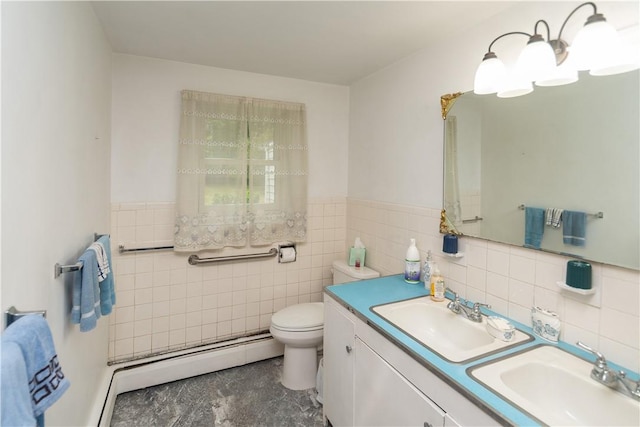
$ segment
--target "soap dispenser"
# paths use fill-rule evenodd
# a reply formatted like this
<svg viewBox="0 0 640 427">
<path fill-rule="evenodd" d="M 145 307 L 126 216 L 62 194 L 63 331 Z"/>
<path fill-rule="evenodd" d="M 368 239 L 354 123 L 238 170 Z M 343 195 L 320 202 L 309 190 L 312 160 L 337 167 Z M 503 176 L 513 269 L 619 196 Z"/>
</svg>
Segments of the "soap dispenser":
<svg viewBox="0 0 640 427">
<path fill-rule="evenodd" d="M 419 252 L 415 244 L 415 239 L 411 238 L 410 241 L 410 245 L 406 253 L 405 262 L 404 280 L 408 283 L 415 284 L 419 283 L 420 279 L 420 257 Z"/>
<path fill-rule="evenodd" d="M 431 300 L 439 302 L 444 301 L 445 297 L 445 287 L 444 278 L 440 272 L 438 266 L 434 262 L 433 270 L 431 278 Z"/>
</svg>

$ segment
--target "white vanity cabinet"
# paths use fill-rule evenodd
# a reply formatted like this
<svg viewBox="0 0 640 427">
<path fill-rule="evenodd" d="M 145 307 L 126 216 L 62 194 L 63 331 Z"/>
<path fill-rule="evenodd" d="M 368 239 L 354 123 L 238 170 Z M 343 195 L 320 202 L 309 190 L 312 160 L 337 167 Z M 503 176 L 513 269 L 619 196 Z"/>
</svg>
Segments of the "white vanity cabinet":
<svg viewBox="0 0 640 427">
<path fill-rule="evenodd" d="M 409 426 L 442 427 L 444 423 L 444 412 L 396 371 L 369 347 L 356 337 L 355 358 L 355 388 L 354 409 L 356 426 Z"/>
<path fill-rule="evenodd" d="M 496 421 L 466 398 L 394 344 L 329 296 L 325 294 L 324 367 L 324 415 L 333 426 L 420 426 L 442 427 L 496 425 Z"/>
<path fill-rule="evenodd" d="M 332 299 L 325 296 L 324 313 L 323 367 L 323 398 L 324 416 L 331 421 L 333 426 L 354 426 L 354 384 L 353 380 L 354 374 L 355 316 L 344 308 L 335 303 Z"/>
</svg>

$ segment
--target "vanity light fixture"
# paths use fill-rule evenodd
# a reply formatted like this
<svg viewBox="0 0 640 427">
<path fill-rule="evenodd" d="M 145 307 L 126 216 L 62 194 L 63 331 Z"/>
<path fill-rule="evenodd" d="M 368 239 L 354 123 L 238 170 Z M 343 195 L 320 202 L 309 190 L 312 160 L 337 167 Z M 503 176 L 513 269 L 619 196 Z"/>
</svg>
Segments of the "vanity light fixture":
<svg viewBox="0 0 640 427">
<path fill-rule="evenodd" d="M 475 94 L 493 94 L 505 98 L 525 95 L 533 91 L 532 81 L 538 86 L 554 86 L 572 83 L 578 80 L 578 71 L 589 70 L 591 75 L 599 76 L 617 74 L 633 70 L 639 67 L 637 59 L 626 49 L 617 32 L 598 11 L 594 2 L 586 2 L 575 8 L 564 21 L 556 39 L 551 39 L 549 26 L 545 20 L 539 20 L 535 23 L 533 35 L 518 31 L 505 33 L 497 37 L 490 43 L 489 48 L 475 74 L 474 89 Z M 513 69 L 509 73 L 504 64 L 492 50 L 494 43 L 509 35 L 523 35 L 529 38 L 527 45 L 521 52 Z M 589 16 L 584 26 L 577 34 L 571 46 L 561 38 L 566 24 L 573 14 L 584 6 L 592 6 L 593 14 Z M 537 29 L 541 23 L 546 27 L 546 41 Z"/>
</svg>

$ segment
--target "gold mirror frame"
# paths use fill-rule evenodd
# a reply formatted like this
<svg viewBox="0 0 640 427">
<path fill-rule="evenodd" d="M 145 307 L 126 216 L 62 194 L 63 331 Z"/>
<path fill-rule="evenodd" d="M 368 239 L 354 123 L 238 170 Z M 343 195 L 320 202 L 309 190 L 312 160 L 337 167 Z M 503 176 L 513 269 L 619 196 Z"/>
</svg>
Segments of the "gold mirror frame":
<svg viewBox="0 0 640 427">
<path fill-rule="evenodd" d="M 455 93 L 442 95 L 440 99 L 441 107 L 441 112 L 443 120 L 446 120 L 449 111 L 455 102 L 458 97 L 462 95 L 462 92 L 457 92 Z"/>
<path fill-rule="evenodd" d="M 443 120 L 446 120 L 449 111 L 459 96 L 461 96 L 463 92 L 457 92 L 455 93 L 442 95 L 440 99 L 441 107 L 441 112 Z M 447 217 L 445 208 L 441 210 L 440 223 L 439 230 L 441 234 L 452 234 L 462 236 L 463 234 L 457 230 L 453 224 Z M 443 201 L 443 207 L 444 205 L 444 199 Z"/>
</svg>

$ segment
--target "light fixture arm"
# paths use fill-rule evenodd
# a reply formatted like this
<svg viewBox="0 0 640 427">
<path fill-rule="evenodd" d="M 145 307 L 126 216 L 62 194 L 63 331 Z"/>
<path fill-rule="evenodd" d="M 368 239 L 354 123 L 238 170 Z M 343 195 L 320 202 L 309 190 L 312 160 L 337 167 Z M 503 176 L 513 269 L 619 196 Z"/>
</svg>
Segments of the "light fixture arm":
<svg viewBox="0 0 640 427">
<path fill-rule="evenodd" d="M 524 32 L 516 31 L 515 32 L 511 32 L 505 33 L 495 38 L 490 44 L 488 50 L 488 52 L 492 52 L 492 47 L 495 42 L 504 37 L 510 35 L 517 34 L 524 35 L 530 38 L 533 35 Z"/>
<path fill-rule="evenodd" d="M 537 21 L 534 27 L 534 35 L 537 34 L 538 34 L 537 28 L 539 23 L 544 23 L 545 26 L 547 31 L 547 41 L 551 40 L 550 39 L 550 28 L 548 24 L 545 20 L 542 19 Z"/>
<path fill-rule="evenodd" d="M 564 21 L 562 25 L 558 34 L 557 40 L 561 40 L 561 36 L 564 29 L 568 21 L 575 12 L 584 6 L 588 5 L 593 7 L 593 15 L 597 15 L 597 6 L 592 2 L 586 2 L 576 7 L 567 17 Z"/>
</svg>

